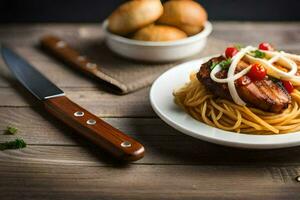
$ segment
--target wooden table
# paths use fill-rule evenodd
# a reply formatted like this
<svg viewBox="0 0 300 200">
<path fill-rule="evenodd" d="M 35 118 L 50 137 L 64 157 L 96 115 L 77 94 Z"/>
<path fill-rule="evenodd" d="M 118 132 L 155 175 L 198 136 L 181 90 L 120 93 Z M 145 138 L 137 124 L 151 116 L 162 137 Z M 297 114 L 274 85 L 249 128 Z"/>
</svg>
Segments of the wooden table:
<svg viewBox="0 0 300 200">
<path fill-rule="evenodd" d="M 215 145 L 186 136 L 170 127 L 157 117 L 151 108 L 148 97 L 149 88 L 124 96 L 118 96 L 105 92 L 95 82 L 68 68 L 45 54 L 35 47 L 40 36 L 50 32 L 63 37 L 79 37 L 92 40 L 97 39 L 100 29 L 100 24 L 29 24 L 25 25 L 0 25 L 0 41 L 9 44 L 24 56 L 48 77 L 65 91 L 70 98 L 121 130 L 128 133 L 143 143 L 147 151 L 145 157 L 140 161 L 126 165 L 112 160 L 108 155 L 89 143 L 40 109 L 32 97 L 12 79 L 1 60 L 0 87 L 0 131 L 4 130 L 8 124 L 12 124 L 19 128 L 19 132 L 16 136 L 0 135 L 0 143 L 18 137 L 22 138 L 28 143 L 28 147 L 21 150 L 9 150 L 0 152 L 0 189 L 1 199 L 160 199 L 300 199 L 300 183 L 294 179 L 300 174 L 300 147 L 277 150 L 240 150 Z M 215 22 L 212 36 L 242 44 L 255 44 L 262 41 L 268 41 L 283 49 L 300 53 L 300 23 L 281 23 Z"/>
</svg>

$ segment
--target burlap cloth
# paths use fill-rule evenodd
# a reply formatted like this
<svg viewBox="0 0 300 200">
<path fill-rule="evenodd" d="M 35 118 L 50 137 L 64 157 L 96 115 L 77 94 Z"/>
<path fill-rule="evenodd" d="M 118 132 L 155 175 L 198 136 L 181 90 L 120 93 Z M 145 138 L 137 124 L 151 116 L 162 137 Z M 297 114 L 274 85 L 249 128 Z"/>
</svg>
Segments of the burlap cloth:
<svg viewBox="0 0 300 200">
<path fill-rule="evenodd" d="M 87 56 L 92 60 L 98 64 L 101 70 L 99 72 L 99 76 L 103 80 L 112 84 L 116 86 L 121 92 L 123 94 L 129 93 L 148 86 L 152 84 L 155 79 L 165 71 L 181 63 L 191 60 L 211 55 L 218 54 L 224 51 L 225 49 L 230 43 L 225 41 L 220 40 L 210 37 L 207 42 L 207 44 L 203 50 L 195 56 L 182 60 L 170 63 L 149 63 L 131 60 L 121 57 L 111 52 L 105 44 L 104 38 L 98 39 L 97 42 L 88 40 L 86 41 L 70 41 L 69 44 L 79 51 Z"/>
</svg>

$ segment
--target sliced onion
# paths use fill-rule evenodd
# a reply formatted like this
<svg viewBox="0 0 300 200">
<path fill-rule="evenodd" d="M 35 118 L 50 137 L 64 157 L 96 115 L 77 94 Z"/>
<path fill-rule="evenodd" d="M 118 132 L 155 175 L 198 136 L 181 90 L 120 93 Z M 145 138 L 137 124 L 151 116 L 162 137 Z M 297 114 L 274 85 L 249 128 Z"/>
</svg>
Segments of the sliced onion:
<svg viewBox="0 0 300 200">
<path fill-rule="evenodd" d="M 245 58 L 248 62 L 253 63 L 258 63 L 260 64 L 267 69 L 267 74 L 268 74 L 275 77 L 275 78 L 287 80 L 289 79 L 296 78 L 295 74 L 297 71 L 297 66 L 295 62 L 290 60 L 283 57 L 281 57 L 289 66 L 291 70 L 289 72 L 285 72 L 281 70 L 274 66 L 266 60 L 258 58 L 255 58 L 249 55 L 246 55 Z"/>
<path fill-rule="evenodd" d="M 211 70 L 210 76 L 213 81 L 220 83 L 226 83 L 230 81 L 234 81 L 240 78 L 245 75 L 250 71 L 251 67 L 252 66 L 249 66 L 236 74 L 233 76 L 229 78 L 230 77 L 224 78 L 221 79 L 216 77 L 217 76 L 215 75 L 223 69 L 219 66 L 221 65 L 216 65 L 212 71 Z"/>
<path fill-rule="evenodd" d="M 273 63 L 274 63 L 280 59 L 280 55 L 276 55 L 273 57 L 269 60 L 268 59 L 268 63 L 272 64 Z"/>
<path fill-rule="evenodd" d="M 229 68 L 228 72 L 228 76 L 229 78 L 233 76 L 235 76 L 234 75 L 237 65 L 241 59 L 245 56 L 245 54 L 254 49 L 253 48 L 252 46 L 251 46 L 249 46 L 239 51 L 233 58 L 233 60 Z M 229 91 L 231 95 L 234 102 L 239 105 L 246 105 L 246 104 L 239 96 L 235 86 L 234 80 L 230 80 L 228 83 Z"/>
<path fill-rule="evenodd" d="M 269 62 L 271 64 L 275 62 L 277 62 L 283 65 L 284 66 L 288 67 L 291 70 L 287 73 L 295 75 L 294 74 L 297 72 L 297 64 L 287 56 L 285 56 L 284 52 L 265 51 L 264 51 L 263 52 L 268 56 L 273 56 L 270 60 L 266 61 Z M 298 57 L 296 56 L 298 55 L 294 55 L 292 56 Z M 300 60 L 300 56 L 297 56 L 299 57 Z M 293 54 L 289 54 L 291 55 Z M 264 60 L 263 58 L 262 60 Z"/>
<path fill-rule="evenodd" d="M 291 81 L 295 85 L 300 85 L 300 76 L 294 75 L 297 73 L 298 67 L 294 60 L 300 61 L 300 56 L 293 54 L 286 53 L 282 51 L 280 52 L 260 50 L 263 52 L 272 59 L 267 60 L 259 58 L 256 58 L 250 55 L 247 55 L 248 52 L 253 51 L 258 49 L 251 46 L 247 47 L 242 49 L 232 58 L 232 62 L 228 70 L 227 74 L 227 78 L 221 79 L 216 77 L 216 74 L 222 70 L 221 66 L 219 64 L 211 71 L 210 76 L 213 81 L 220 83 L 228 83 L 229 92 L 234 102 L 239 105 L 247 105 L 239 96 L 235 86 L 235 81 L 248 73 L 251 68 L 251 65 L 236 74 L 235 73 L 236 68 L 241 59 L 244 58 L 251 63 L 259 63 L 267 69 L 267 74 L 279 79 L 287 80 Z M 279 69 L 273 65 L 274 62 L 278 62 L 291 70 L 289 72 L 285 72 Z"/>
<path fill-rule="evenodd" d="M 280 51 L 280 53 L 289 58 L 293 60 L 296 60 L 300 62 L 300 56 L 299 55 L 287 53 L 283 51 Z"/>
</svg>

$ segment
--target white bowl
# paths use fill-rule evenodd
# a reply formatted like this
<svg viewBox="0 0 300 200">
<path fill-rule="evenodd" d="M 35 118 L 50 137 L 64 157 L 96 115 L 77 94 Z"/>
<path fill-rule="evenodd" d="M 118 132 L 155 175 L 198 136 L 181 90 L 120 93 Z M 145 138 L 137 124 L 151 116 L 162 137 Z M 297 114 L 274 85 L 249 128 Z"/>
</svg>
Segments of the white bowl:
<svg viewBox="0 0 300 200">
<path fill-rule="evenodd" d="M 212 26 L 210 22 L 206 22 L 204 30 L 197 34 L 186 38 L 174 41 L 162 42 L 155 42 L 143 41 L 135 40 L 123 37 L 112 33 L 108 31 L 108 21 L 106 20 L 103 24 L 103 29 L 105 33 L 107 46 L 114 52 L 124 57 L 130 58 L 132 59 L 145 61 L 156 62 L 166 62 L 170 61 L 179 60 L 196 54 L 200 52 L 204 48 L 206 44 L 207 38 L 212 31 Z"/>
</svg>

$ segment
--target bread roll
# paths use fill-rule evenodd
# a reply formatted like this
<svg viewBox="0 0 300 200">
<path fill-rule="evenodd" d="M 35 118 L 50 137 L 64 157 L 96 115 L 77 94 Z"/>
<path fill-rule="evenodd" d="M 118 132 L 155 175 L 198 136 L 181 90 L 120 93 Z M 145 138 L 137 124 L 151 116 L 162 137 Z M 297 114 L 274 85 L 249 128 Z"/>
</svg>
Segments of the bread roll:
<svg viewBox="0 0 300 200">
<path fill-rule="evenodd" d="M 122 35 L 126 35 L 154 22 L 161 16 L 163 12 L 163 8 L 160 0 L 132 0 L 123 4 L 118 8 L 109 16 L 108 21 L 108 29 L 112 32 L 116 34 Z"/>
<path fill-rule="evenodd" d="M 169 41 L 176 40 L 184 38 L 188 37 L 187 36 L 184 32 L 177 28 L 169 26 L 163 25 L 150 25 L 148 26 L 143 28 L 139 30 L 134 34 L 133 39 L 147 41 Z"/>
<path fill-rule="evenodd" d="M 164 6 L 164 11 L 163 15 L 159 18 L 158 22 L 161 24 L 167 24 L 165 25 L 175 26 L 187 33 L 190 36 L 198 33 L 202 30 L 204 25 L 207 20 L 207 14 L 204 8 L 199 4 L 193 1 L 181 0 L 182 1 L 176 0 L 172 0 L 165 3 L 164 2 L 163 8 Z"/>
</svg>

